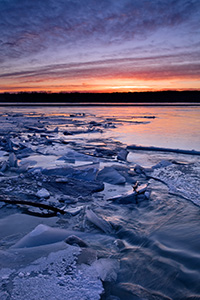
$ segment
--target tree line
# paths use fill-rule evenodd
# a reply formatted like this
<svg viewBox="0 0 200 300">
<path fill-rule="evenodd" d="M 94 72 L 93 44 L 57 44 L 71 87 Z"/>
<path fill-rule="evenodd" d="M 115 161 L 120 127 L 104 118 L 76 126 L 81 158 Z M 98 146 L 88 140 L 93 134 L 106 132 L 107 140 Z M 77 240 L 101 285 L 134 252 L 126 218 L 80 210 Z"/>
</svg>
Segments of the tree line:
<svg viewBox="0 0 200 300">
<path fill-rule="evenodd" d="M 76 92 L 68 93 L 61 92 L 61 93 L 34 92 L 5 93 L 0 93 L 0 102 L 11 103 L 30 103 L 34 104 L 41 103 L 54 103 L 71 104 L 85 103 L 92 104 L 96 103 L 98 104 L 105 103 L 109 104 L 116 103 L 124 103 L 126 104 L 143 103 L 200 103 L 200 91 L 159 91 L 157 92 L 134 92 L 122 93 L 118 92 L 114 93 L 80 93 Z"/>
</svg>

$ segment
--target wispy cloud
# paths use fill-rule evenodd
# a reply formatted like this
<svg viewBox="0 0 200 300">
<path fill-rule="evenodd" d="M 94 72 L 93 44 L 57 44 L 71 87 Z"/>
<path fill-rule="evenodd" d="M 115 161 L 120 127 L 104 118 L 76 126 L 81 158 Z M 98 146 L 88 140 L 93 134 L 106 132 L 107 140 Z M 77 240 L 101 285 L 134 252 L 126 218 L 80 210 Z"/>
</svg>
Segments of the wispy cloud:
<svg viewBox="0 0 200 300">
<path fill-rule="evenodd" d="M 50 65 L 25 71 L 21 70 L 22 71 L 0 74 L 0 78 L 4 79 L 8 78 L 19 79 L 20 81 L 27 82 L 38 80 L 54 80 L 60 78 L 64 79 L 71 78 L 78 79 L 78 80 L 91 77 L 98 78 L 104 77 L 111 78 L 115 77 L 120 78 L 126 77 L 151 79 L 172 78 L 177 76 L 182 77 L 190 77 L 197 78 L 200 74 L 200 62 L 198 52 L 194 52 L 187 55 L 185 53 L 177 55 L 169 55 L 132 58 L 110 59 L 80 63 L 56 64 Z M 193 63 L 191 63 L 191 55 L 193 58 Z"/>
</svg>

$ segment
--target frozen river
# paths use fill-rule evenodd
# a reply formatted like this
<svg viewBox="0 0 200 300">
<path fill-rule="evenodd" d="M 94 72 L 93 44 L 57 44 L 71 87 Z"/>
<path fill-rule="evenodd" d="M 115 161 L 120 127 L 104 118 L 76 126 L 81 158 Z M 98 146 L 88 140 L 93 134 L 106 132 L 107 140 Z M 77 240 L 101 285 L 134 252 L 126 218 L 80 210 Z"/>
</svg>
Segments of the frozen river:
<svg viewBox="0 0 200 300">
<path fill-rule="evenodd" d="M 0 107 L 0 161 L 1 199 L 29 201 L 39 206 L 30 208 L 21 204 L 16 205 L 0 202 L 0 299 L 43 299 L 100 299 L 105 300 L 178 299 L 200 299 L 200 236 L 200 196 L 199 192 L 200 174 L 200 156 L 169 152 L 132 150 L 128 147 L 132 144 L 165 148 L 200 151 L 200 106 L 103 106 L 17 107 Z M 50 215 L 48 210 L 40 207 L 41 203 L 63 210 L 65 215 L 59 214 Z M 71 235 L 79 237 L 81 241 L 71 242 Z M 64 242 L 68 238 L 70 245 Z"/>
</svg>

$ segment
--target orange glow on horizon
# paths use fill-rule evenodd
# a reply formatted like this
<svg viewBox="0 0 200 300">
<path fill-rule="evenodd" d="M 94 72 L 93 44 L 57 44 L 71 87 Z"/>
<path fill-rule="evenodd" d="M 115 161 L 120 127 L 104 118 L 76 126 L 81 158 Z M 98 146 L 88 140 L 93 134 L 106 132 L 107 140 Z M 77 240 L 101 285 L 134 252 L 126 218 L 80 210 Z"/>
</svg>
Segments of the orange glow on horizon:
<svg viewBox="0 0 200 300">
<path fill-rule="evenodd" d="M 61 92 L 103 93 L 124 92 L 135 92 L 156 91 L 175 90 L 179 91 L 190 90 L 200 90 L 200 79 L 182 78 L 165 79 L 149 80 L 145 80 L 133 78 L 85 78 L 83 83 L 75 79 L 65 79 L 61 78 L 55 79 L 45 79 L 37 80 L 29 78 L 29 81 L 21 80 L 8 78 L 8 79 L 1 80 L 0 87 L 0 93 L 9 92 L 13 93 L 18 92 L 48 92 L 52 93 Z"/>
</svg>

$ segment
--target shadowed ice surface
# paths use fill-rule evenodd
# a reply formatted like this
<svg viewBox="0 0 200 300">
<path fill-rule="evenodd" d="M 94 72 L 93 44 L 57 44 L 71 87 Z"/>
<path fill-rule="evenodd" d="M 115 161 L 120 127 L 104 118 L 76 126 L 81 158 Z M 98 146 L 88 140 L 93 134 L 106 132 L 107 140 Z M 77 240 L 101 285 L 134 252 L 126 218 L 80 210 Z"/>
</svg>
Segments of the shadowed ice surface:
<svg viewBox="0 0 200 300">
<path fill-rule="evenodd" d="M 130 150 L 125 158 L 118 156 L 128 145 L 133 144 L 191 150 L 200 150 L 198 135 L 198 127 L 199 107 L 131 107 L 121 108 L 87 107 L 44 108 L 32 108 L 14 108 L 12 113 L 6 108 L 1 108 L 0 122 L 5 124 L 1 127 L 0 154 L 1 174 L 0 172 L 1 194 L 4 199 L 29 201 L 39 205 L 33 207 L 18 203 L 18 205 L 0 203 L 0 299 L 100 299 L 105 300 L 178 299 L 200 299 L 200 220 L 199 191 L 200 157 L 186 154 Z M 53 214 L 39 206 L 43 203 L 63 210 L 64 214 Z"/>
</svg>

